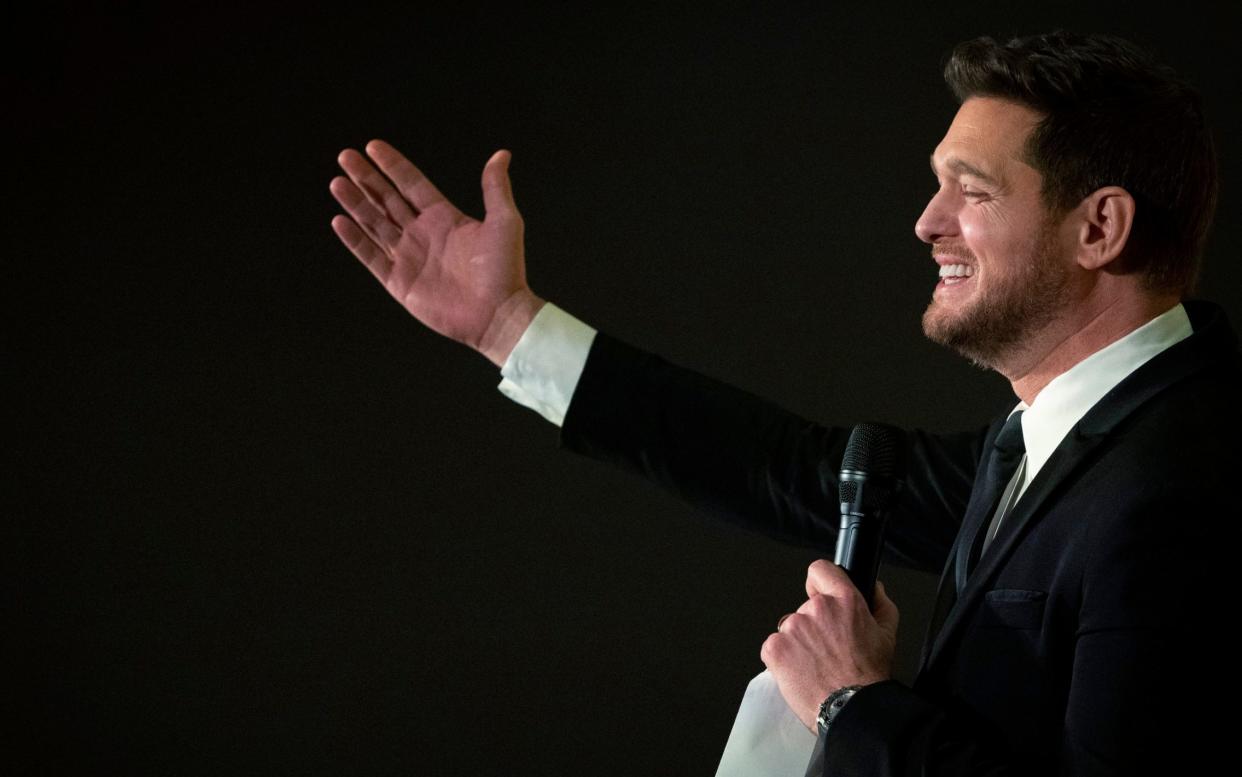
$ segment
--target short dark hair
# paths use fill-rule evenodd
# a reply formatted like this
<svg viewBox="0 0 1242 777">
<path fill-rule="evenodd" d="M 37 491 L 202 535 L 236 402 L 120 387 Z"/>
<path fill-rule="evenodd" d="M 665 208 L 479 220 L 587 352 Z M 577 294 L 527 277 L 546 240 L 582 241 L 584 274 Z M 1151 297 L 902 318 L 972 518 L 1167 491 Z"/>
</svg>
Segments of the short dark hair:
<svg viewBox="0 0 1242 777">
<path fill-rule="evenodd" d="M 1026 141 L 1025 160 L 1042 175 L 1042 200 L 1054 214 L 1064 214 L 1101 186 L 1122 186 L 1136 201 L 1135 219 L 1122 261 L 1124 269 L 1141 273 L 1147 289 L 1189 292 L 1194 288 L 1218 196 L 1218 173 L 1215 147 L 1198 92 L 1166 66 L 1160 65 L 1146 51 L 1114 35 L 1057 32 L 1013 39 L 1003 45 L 986 36 L 957 45 L 945 68 L 945 79 L 960 103 L 971 97 L 993 97 L 1018 102 L 1044 115 Z"/>
</svg>

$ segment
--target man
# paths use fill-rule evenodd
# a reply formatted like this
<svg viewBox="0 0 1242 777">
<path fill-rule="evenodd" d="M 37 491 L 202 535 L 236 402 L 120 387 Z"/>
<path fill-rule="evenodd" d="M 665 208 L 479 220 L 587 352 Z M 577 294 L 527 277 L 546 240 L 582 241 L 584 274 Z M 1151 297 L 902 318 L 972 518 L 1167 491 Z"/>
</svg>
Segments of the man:
<svg viewBox="0 0 1242 777">
<path fill-rule="evenodd" d="M 1226 498 L 1226 479 L 1242 471 L 1236 440 L 1242 430 L 1242 367 L 1235 336 L 1218 307 L 1188 300 L 1216 200 L 1215 156 L 1194 91 L 1131 44 L 1109 37 L 1057 33 L 998 44 L 984 38 L 959 45 L 945 71 L 961 107 L 930 161 L 939 186 L 916 225 L 942 276 L 922 321 L 927 336 L 1008 377 L 1019 400 L 1014 412 L 977 431 L 950 437 L 908 432 L 908 480 L 887 527 L 886 561 L 943 573 L 921 668 L 911 688 L 890 678 L 898 610 L 879 588 L 873 613 L 835 565 L 818 561 L 807 575 L 808 600 L 763 645 L 761 654 L 791 711 L 818 736 L 812 774 L 1193 774 L 1226 756 L 1227 706 L 1237 691 L 1218 624 L 1227 550 L 1237 535 L 1238 510 Z M 502 391 L 561 425 L 564 446 L 642 473 L 696 504 L 775 535 L 833 546 L 837 515 L 834 483 L 849 429 L 821 427 L 594 331 L 535 296 L 525 284 L 522 225 L 507 178 L 508 152 L 496 152 L 483 170 L 484 221 L 464 217 L 405 157 L 378 140 L 361 153 L 344 151 L 331 190 L 349 214 L 332 221 L 338 236 L 407 309 L 434 330 L 476 348 L 503 369 Z"/>
</svg>

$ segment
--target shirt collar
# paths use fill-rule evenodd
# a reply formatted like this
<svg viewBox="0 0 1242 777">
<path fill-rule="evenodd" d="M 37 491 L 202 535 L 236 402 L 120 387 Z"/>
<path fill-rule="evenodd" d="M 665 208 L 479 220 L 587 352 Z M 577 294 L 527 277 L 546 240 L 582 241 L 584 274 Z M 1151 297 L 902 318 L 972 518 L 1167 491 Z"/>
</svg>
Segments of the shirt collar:
<svg viewBox="0 0 1242 777">
<path fill-rule="evenodd" d="M 1191 335 L 1193 331 L 1184 307 L 1179 304 L 1100 350 L 1095 352 L 1049 382 L 1038 394 L 1030 406 L 1021 400 L 1011 413 L 1023 409 L 1022 430 L 1027 452 L 1027 461 L 1023 486 L 1031 481 L 1069 431 L 1100 399 L 1136 369 L 1164 350 Z"/>
</svg>

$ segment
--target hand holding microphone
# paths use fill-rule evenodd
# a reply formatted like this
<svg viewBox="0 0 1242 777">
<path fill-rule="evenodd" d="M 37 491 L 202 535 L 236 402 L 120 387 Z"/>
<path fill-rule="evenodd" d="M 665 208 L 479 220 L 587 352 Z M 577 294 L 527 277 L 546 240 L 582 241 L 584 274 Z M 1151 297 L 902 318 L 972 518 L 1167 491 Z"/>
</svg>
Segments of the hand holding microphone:
<svg viewBox="0 0 1242 777">
<path fill-rule="evenodd" d="M 890 678 L 900 613 L 876 581 L 888 504 L 900 488 L 901 433 L 893 428 L 876 424 L 862 424 L 854 428 L 843 461 L 839 481 L 841 520 L 835 564 L 821 559 L 811 564 L 806 583 L 807 601 L 794 613 L 782 619 L 777 632 L 767 637 L 760 656 L 776 680 L 782 695 L 798 717 L 814 733 L 820 704 L 831 692 L 845 686 L 870 684 Z"/>
</svg>

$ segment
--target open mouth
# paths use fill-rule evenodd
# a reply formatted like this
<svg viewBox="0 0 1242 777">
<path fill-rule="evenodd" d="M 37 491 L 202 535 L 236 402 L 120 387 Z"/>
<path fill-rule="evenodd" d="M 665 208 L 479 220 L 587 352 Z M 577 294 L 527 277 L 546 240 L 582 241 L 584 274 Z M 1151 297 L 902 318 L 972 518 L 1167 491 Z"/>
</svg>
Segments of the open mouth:
<svg viewBox="0 0 1242 777">
<path fill-rule="evenodd" d="M 961 285 L 967 283 L 973 276 L 975 272 L 973 266 L 962 264 L 945 264 L 940 266 L 938 287 L 949 287 Z"/>
</svg>

